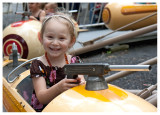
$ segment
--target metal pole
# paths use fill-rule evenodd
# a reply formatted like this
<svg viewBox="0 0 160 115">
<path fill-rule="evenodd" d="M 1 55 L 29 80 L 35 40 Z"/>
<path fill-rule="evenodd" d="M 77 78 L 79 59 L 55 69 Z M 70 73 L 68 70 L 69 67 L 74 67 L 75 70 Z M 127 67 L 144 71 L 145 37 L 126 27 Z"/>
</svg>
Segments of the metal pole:
<svg viewBox="0 0 160 115">
<path fill-rule="evenodd" d="M 124 89 L 127 91 L 136 95 L 142 91 L 143 90 L 133 89 Z M 157 90 L 154 90 L 152 93 L 152 95 L 156 94 L 157 92 Z M 149 98 L 148 96 L 147 100 Z M 145 98 L 145 100 L 146 100 L 146 99 Z"/>
<path fill-rule="evenodd" d="M 6 3 L 8 4 L 7 11 L 7 20 L 4 21 L 6 21 L 5 26 L 6 27 L 7 26 L 9 21 L 8 22 L 9 17 L 8 19 L 9 15 L 8 17 L 9 13 L 9 10 L 11 3 Z"/>
<path fill-rule="evenodd" d="M 92 12 L 92 16 L 91 19 L 90 24 L 92 24 L 94 16 L 94 14 L 96 7 L 96 3 L 94 3 L 94 8 L 92 9 L 94 10 L 90 9 L 91 10 L 94 12 Z"/>
<path fill-rule="evenodd" d="M 149 97 L 145 99 L 147 101 L 157 107 L 157 93 L 153 95 L 152 95 Z"/>
<path fill-rule="evenodd" d="M 78 13 L 76 21 L 78 24 L 79 21 L 80 13 L 82 5 L 82 4 L 81 2 L 78 10 Z"/>
<path fill-rule="evenodd" d="M 151 26 L 144 27 L 140 29 L 138 29 L 132 32 L 130 32 L 124 35 L 122 35 L 115 37 L 105 40 L 102 41 L 94 44 L 93 45 L 89 45 L 85 47 L 77 49 L 78 50 L 73 50 L 69 52 L 69 54 L 76 55 L 82 54 L 87 52 L 99 49 L 107 45 L 108 45 L 119 42 L 123 40 L 130 39 L 137 36 L 147 33 L 151 32 L 155 30 L 157 30 L 157 24 L 152 24 L 154 25 L 149 25 Z"/>
<path fill-rule="evenodd" d="M 152 68 L 151 67 L 150 65 L 109 65 L 110 71 L 148 71 Z"/>
<path fill-rule="evenodd" d="M 157 90 L 157 84 L 153 85 L 145 89 L 137 94 L 139 96 L 144 99 L 145 99 L 152 95 L 152 93 L 156 88 Z"/>
<path fill-rule="evenodd" d="M 85 24 L 88 12 L 88 7 L 87 7 L 84 18 L 83 23 L 84 24 Z"/>
<path fill-rule="evenodd" d="M 104 79 L 108 82 L 108 83 L 120 78 L 130 74 L 135 72 L 133 71 L 121 71 L 123 72 L 119 72 L 110 76 Z M 153 65 L 157 63 L 157 57 L 153 58 L 142 63 L 141 63 L 137 65 Z"/>
<path fill-rule="evenodd" d="M 105 25 L 103 22 L 102 23 L 98 23 L 90 24 L 79 25 L 78 27 L 80 28 L 87 27 L 100 26 Z"/>
<path fill-rule="evenodd" d="M 66 10 L 69 11 L 69 3 L 66 3 Z"/>
<path fill-rule="evenodd" d="M 15 43 L 14 42 L 12 46 L 13 58 L 13 67 L 19 66 L 18 65 L 18 52 L 17 47 Z"/>
<path fill-rule="evenodd" d="M 72 3 L 71 10 L 73 10 L 74 5 L 73 1 Z"/>
<path fill-rule="evenodd" d="M 102 3 L 101 6 L 99 15 L 97 23 L 99 23 L 102 16 L 103 4 L 105 3 Z"/>
<path fill-rule="evenodd" d="M 14 12 L 17 12 L 19 3 L 17 3 L 16 6 L 16 11 Z M 14 23 L 15 22 L 16 22 L 17 15 L 15 15 Z"/>
</svg>

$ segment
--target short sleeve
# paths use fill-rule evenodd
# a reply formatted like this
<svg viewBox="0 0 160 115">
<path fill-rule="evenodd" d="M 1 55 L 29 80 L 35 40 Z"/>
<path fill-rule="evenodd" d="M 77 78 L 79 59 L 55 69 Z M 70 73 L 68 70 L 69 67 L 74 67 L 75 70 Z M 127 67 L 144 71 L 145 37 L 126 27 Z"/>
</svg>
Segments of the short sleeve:
<svg viewBox="0 0 160 115">
<path fill-rule="evenodd" d="M 71 58 L 71 63 L 83 63 L 79 56 L 74 56 L 72 57 Z"/>
<path fill-rule="evenodd" d="M 39 77 L 46 76 L 45 73 L 43 65 L 41 64 L 39 60 L 36 60 L 32 61 L 32 63 L 30 69 L 31 78 L 34 77 Z"/>
</svg>

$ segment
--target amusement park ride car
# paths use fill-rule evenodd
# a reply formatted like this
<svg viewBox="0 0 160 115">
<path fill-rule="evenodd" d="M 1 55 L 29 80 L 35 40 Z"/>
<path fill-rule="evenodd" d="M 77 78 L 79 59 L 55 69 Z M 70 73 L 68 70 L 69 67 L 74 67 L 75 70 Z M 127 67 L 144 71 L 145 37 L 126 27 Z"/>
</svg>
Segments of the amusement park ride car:
<svg viewBox="0 0 160 115">
<path fill-rule="evenodd" d="M 81 85 L 68 90 L 58 96 L 54 99 L 44 108 L 43 112 L 58 112 L 62 111 L 75 112 L 82 112 L 91 111 L 89 112 L 98 111 L 96 112 L 105 111 L 143 111 L 149 112 L 153 111 L 157 111 L 156 107 L 151 104 L 143 99 L 116 86 L 107 83 L 104 78 L 103 75 L 107 74 L 110 71 L 147 71 L 152 68 L 148 65 L 111 65 L 104 63 L 83 63 L 81 64 L 69 64 L 64 66 L 65 75 L 66 73 L 69 77 L 67 78 L 74 78 L 74 76 L 79 74 L 88 75 L 85 85 Z M 9 111 L 22 111 L 22 112 L 26 111 L 30 112 L 35 110 L 28 104 L 31 100 L 31 96 L 33 88 L 29 72 L 30 62 L 36 58 L 31 59 L 27 61 L 23 59 L 18 60 L 18 56 L 16 51 L 15 44 L 13 44 L 13 49 L 12 60 L 5 60 L 3 64 L 3 70 L 4 74 L 3 79 L 3 102 L 6 110 Z M 21 63 L 18 67 L 18 63 Z M 12 70 L 11 72 L 8 70 Z"/>
<path fill-rule="evenodd" d="M 123 111 L 134 112 L 138 111 L 145 112 L 156 112 L 157 108 L 153 105 L 142 98 L 134 94 L 116 86 L 107 83 L 104 77 L 108 72 L 113 71 L 149 71 L 152 67 L 149 65 L 110 65 L 106 63 L 83 63 L 79 64 L 69 64 L 64 66 L 64 71 L 68 78 L 74 78 L 74 76 L 79 74 L 88 75 L 86 80 L 86 84 L 75 87 L 64 92 L 51 101 L 41 112 L 114 112 Z M 39 31 L 41 26 L 40 22 L 32 20 L 28 20 L 26 21 L 22 21 L 16 22 L 10 25 L 4 29 L 3 34 L 3 49 L 4 53 L 3 70 L 3 104 L 6 111 L 11 112 L 36 112 L 30 105 L 33 88 L 29 70 L 31 61 L 38 58 L 38 56 L 43 55 L 44 51 L 39 41 Z M 118 19 L 125 16 L 124 20 L 128 14 L 133 17 L 142 16 L 147 15 L 153 11 L 155 11 L 155 5 L 150 5 L 149 7 L 145 6 L 145 11 L 140 9 L 140 5 L 134 12 L 133 10 L 136 5 L 128 6 L 120 6 L 116 8 L 121 8 L 121 10 L 114 10 L 123 12 L 119 14 Z M 115 18 L 112 14 L 113 10 L 110 4 L 107 4 L 103 12 L 104 18 L 104 22 L 107 24 L 112 23 L 112 18 Z M 136 12 L 144 13 L 144 15 L 139 15 L 139 13 L 135 15 L 135 11 Z M 119 27 L 112 27 L 108 26 L 109 28 L 114 29 Z M 135 27 L 131 26 L 135 29 L 141 27 Z M 114 23 L 118 21 L 113 20 Z M 147 25 L 141 25 L 142 27 Z M 149 21 L 155 23 L 157 22 Z M 155 20 L 155 17 L 152 19 Z M 132 10 L 130 9 L 132 6 Z M 148 11 L 146 10 L 148 7 Z M 21 58 L 17 58 L 20 56 Z M 113 13 L 119 13 L 115 12 Z"/>
</svg>

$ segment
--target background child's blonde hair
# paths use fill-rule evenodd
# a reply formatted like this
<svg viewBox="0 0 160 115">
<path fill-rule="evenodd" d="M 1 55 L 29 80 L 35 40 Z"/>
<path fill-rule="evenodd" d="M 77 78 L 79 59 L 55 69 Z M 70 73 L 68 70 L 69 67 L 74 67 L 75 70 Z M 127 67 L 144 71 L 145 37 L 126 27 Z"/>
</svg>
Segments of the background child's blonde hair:
<svg viewBox="0 0 160 115">
<path fill-rule="evenodd" d="M 53 12 L 57 12 L 58 7 L 57 3 L 48 3 L 50 8 L 51 8 L 55 11 Z"/>
</svg>

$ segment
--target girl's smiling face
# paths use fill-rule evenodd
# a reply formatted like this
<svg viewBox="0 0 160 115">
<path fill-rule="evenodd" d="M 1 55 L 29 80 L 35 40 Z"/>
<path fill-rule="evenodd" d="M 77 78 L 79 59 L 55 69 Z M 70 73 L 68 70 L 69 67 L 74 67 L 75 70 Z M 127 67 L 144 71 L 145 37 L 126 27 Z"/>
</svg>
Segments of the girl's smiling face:
<svg viewBox="0 0 160 115">
<path fill-rule="evenodd" d="M 69 30 L 65 24 L 58 21 L 59 20 L 54 20 L 50 19 L 46 24 L 45 29 L 43 35 L 43 37 L 41 41 L 45 50 L 49 56 L 54 57 L 58 57 L 64 55 L 71 46 L 72 48 L 73 43 L 71 39 L 71 37 L 69 31 Z"/>
</svg>

